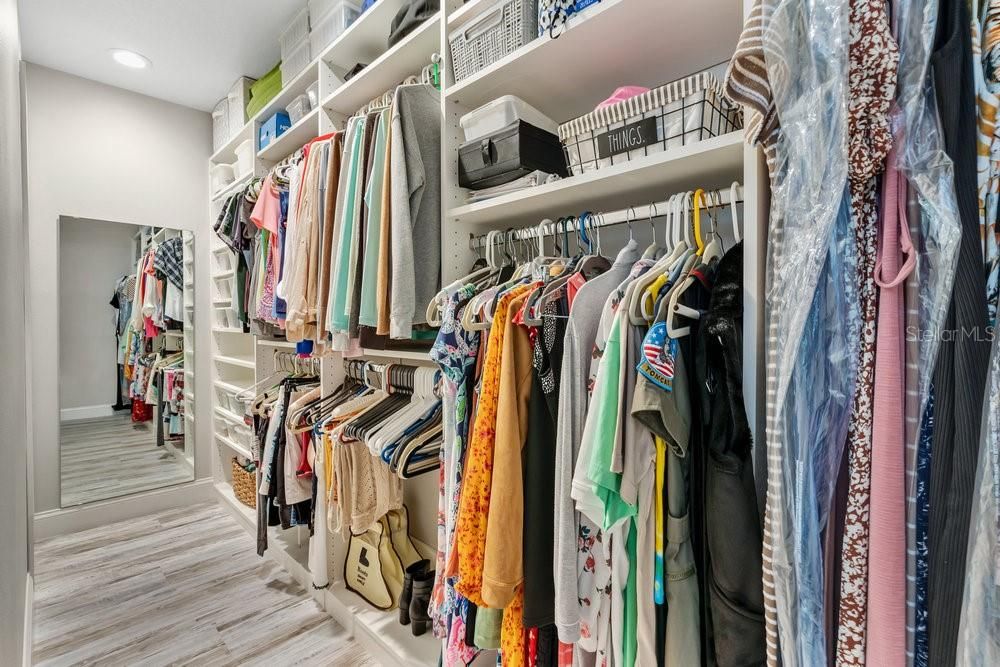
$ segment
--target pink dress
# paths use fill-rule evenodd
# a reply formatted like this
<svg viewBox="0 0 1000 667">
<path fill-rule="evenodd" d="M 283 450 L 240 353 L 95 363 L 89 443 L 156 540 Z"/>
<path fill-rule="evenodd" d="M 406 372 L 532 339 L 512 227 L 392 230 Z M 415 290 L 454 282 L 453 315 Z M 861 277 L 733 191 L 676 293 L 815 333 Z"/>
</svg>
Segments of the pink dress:
<svg viewBox="0 0 1000 667">
<path fill-rule="evenodd" d="M 872 436 L 867 635 L 867 664 L 905 666 L 906 656 L 906 523 L 904 379 L 905 375 L 903 282 L 913 270 L 915 259 L 906 217 L 907 183 L 895 167 L 895 150 L 888 157 L 884 181 L 879 251 L 874 278 L 879 287 Z"/>
</svg>

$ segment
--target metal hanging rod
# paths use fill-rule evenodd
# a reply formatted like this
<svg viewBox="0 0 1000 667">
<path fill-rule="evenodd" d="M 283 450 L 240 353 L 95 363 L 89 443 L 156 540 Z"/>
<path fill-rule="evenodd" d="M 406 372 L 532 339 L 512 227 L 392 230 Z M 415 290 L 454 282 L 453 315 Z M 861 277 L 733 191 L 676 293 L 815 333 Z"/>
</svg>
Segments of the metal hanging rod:
<svg viewBox="0 0 1000 667">
<path fill-rule="evenodd" d="M 308 373 L 312 375 L 318 375 L 320 367 L 320 359 L 316 357 L 304 357 L 292 352 L 287 352 L 275 350 L 273 353 L 274 366 L 276 370 L 292 373 Z"/>
<path fill-rule="evenodd" d="M 666 200 L 635 205 L 611 212 L 590 211 L 594 218 L 587 222 L 588 227 L 600 228 L 629 223 L 640 223 L 667 215 L 671 204 L 670 199 Z M 712 203 L 703 197 L 702 211 L 714 205 L 725 206 L 743 203 L 743 188 L 739 183 L 735 183 L 731 186 L 714 190 L 704 190 L 705 196 L 718 196 Z M 506 230 L 494 237 L 494 245 L 501 244 L 513 240 L 526 240 L 537 239 L 540 234 L 539 224 L 531 226 Z M 551 221 L 541 232 L 542 236 L 550 237 L 567 232 L 579 232 L 581 212 L 567 220 L 565 225 Z M 474 250 L 488 247 L 487 234 L 478 235 L 470 234 L 470 249 Z M 689 207 L 693 207 L 693 190 L 678 195 L 688 195 Z M 693 208 L 688 209 L 693 215 Z"/>
</svg>

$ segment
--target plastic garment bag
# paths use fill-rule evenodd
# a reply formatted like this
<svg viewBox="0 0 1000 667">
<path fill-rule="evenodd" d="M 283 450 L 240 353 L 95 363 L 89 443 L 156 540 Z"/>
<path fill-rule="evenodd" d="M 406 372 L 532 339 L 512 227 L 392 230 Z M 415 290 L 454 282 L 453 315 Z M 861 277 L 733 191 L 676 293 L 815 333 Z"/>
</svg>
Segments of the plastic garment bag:
<svg viewBox="0 0 1000 667">
<path fill-rule="evenodd" d="M 907 177 L 909 187 L 916 192 L 921 210 L 920 241 L 918 245 L 918 263 L 920 318 L 920 332 L 907 332 L 907 336 L 917 336 L 920 343 L 919 361 L 921 409 L 925 406 L 940 338 L 932 333 L 940 330 L 950 300 L 960 236 L 959 217 L 954 189 L 953 164 L 946 154 L 938 123 L 937 110 L 928 63 L 933 44 L 938 4 L 936 0 L 919 0 L 894 4 L 897 37 L 900 54 L 897 84 L 897 113 L 893 121 L 902 124 L 903 143 L 897 148 L 898 166 Z"/>
<path fill-rule="evenodd" d="M 768 346 L 768 513 L 776 609 L 782 661 L 785 667 L 805 667 L 826 663 L 821 536 L 842 450 L 853 384 L 851 324 L 843 312 L 854 281 L 854 247 L 834 222 L 846 219 L 845 188 L 847 182 L 848 0 L 778 0 L 767 3 L 762 40 L 774 105 L 781 124 L 772 188 L 770 252 L 766 301 L 769 323 Z M 813 346 L 807 337 L 822 335 L 823 344 Z"/>
<path fill-rule="evenodd" d="M 974 490 L 962 616 L 959 632 L 956 666 L 983 667 L 1000 664 L 1000 444 L 1000 342 L 994 333 L 993 342 L 985 395 L 982 434 Z"/>
<path fill-rule="evenodd" d="M 917 229 L 912 229 L 917 253 L 916 269 L 910 279 L 906 298 L 918 304 L 917 331 L 907 330 L 907 365 L 916 370 L 919 406 L 916 413 L 926 420 L 931 379 L 939 346 L 939 338 L 933 333 L 941 330 L 951 295 L 961 232 L 953 179 L 953 163 L 945 152 L 937 114 L 937 107 L 929 71 L 929 61 L 933 46 L 938 8 L 937 0 L 898 2 L 894 7 L 895 32 L 899 49 L 899 63 L 897 77 L 897 100 L 893 122 L 899 127 L 902 143 L 896 147 L 897 166 L 907 178 L 911 199 L 915 199 L 919 210 Z M 921 624 L 916 612 L 926 613 L 926 603 L 917 600 L 921 590 L 926 594 L 926 571 L 919 568 L 927 563 L 926 555 L 907 559 L 908 653 L 915 652 L 915 628 Z M 926 518 L 927 509 L 910 500 L 907 507 L 907 545 L 917 553 L 926 554 L 917 547 L 919 514 Z M 924 428 L 907 428 L 907 469 L 914 469 Z M 918 499 L 918 474 L 907 477 L 907 498 Z"/>
<path fill-rule="evenodd" d="M 836 219 L 826 261 L 799 342 L 799 349 L 783 405 L 781 428 L 784 438 L 784 456 L 791 473 L 786 486 L 788 512 L 784 526 L 790 545 L 787 577 L 776 565 L 776 579 L 791 579 L 797 590 L 795 603 L 782 626 L 782 653 L 785 663 L 797 659 L 802 666 L 827 664 L 825 635 L 823 540 L 853 404 L 861 321 L 856 285 L 855 243 L 849 205 L 850 197 L 845 188 L 840 211 Z M 791 628 L 792 634 L 784 634 L 785 627 Z"/>
</svg>

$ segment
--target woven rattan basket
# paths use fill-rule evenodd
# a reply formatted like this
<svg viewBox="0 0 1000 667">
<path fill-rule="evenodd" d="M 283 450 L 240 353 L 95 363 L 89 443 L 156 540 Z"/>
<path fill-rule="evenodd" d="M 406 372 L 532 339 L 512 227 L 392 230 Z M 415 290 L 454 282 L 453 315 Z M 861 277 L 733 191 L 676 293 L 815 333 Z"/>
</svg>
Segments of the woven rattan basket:
<svg viewBox="0 0 1000 667">
<path fill-rule="evenodd" d="M 236 457 L 232 458 L 232 485 L 235 496 L 242 503 L 251 508 L 256 508 L 256 476 L 254 472 L 248 471 L 241 465 Z"/>
</svg>

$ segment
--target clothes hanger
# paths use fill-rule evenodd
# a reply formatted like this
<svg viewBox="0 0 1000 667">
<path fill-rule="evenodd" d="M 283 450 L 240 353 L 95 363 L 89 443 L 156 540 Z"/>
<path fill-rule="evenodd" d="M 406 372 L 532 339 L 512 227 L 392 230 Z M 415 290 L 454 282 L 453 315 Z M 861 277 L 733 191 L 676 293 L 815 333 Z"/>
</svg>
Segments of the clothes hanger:
<svg viewBox="0 0 1000 667">
<path fill-rule="evenodd" d="M 642 254 L 641 259 L 655 259 L 660 251 L 660 248 L 657 242 L 655 225 L 653 220 L 657 212 L 655 202 L 651 202 L 649 205 L 649 221 L 651 229 L 652 240 L 651 243 Z"/>
<path fill-rule="evenodd" d="M 637 278 L 629 300 L 627 314 L 631 323 L 637 326 L 646 326 L 653 316 L 652 311 L 655 307 L 655 295 L 649 292 L 649 288 L 659 281 L 661 285 L 665 282 L 658 279 L 678 263 L 689 249 L 680 232 L 681 216 L 681 203 L 687 193 L 675 193 L 668 198 L 667 225 L 667 239 L 671 250 L 642 275 Z M 648 303 L 649 310 L 645 309 Z"/>
<path fill-rule="evenodd" d="M 668 296 L 668 309 L 666 317 L 666 325 L 668 336 L 674 339 L 686 336 L 690 331 L 690 326 L 681 327 L 676 324 L 676 317 L 681 316 L 693 319 L 700 319 L 700 312 L 679 302 L 680 297 L 697 279 L 689 274 L 699 262 L 706 264 L 712 259 L 705 256 L 706 251 L 717 254 L 715 258 L 721 255 L 721 246 L 712 247 L 706 246 L 702 237 L 700 219 L 700 211 L 705 192 L 701 189 L 696 189 L 693 199 L 694 209 L 694 225 L 696 241 L 698 248 L 694 255 L 689 257 L 681 273 L 682 278 L 671 290 Z"/>
<path fill-rule="evenodd" d="M 702 253 L 702 260 L 707 264 L 722 257 L 724 249 L 721 243 L 721 238 L 718 232 L 718 213 L 721 208 L 721 196 L 717 190 L 707 193 L 707 198 L 712 211 L 709 217 L 712 223 L 712 228 L 710 232 L 710 240 L 705 246 Z"/>
</svg>

